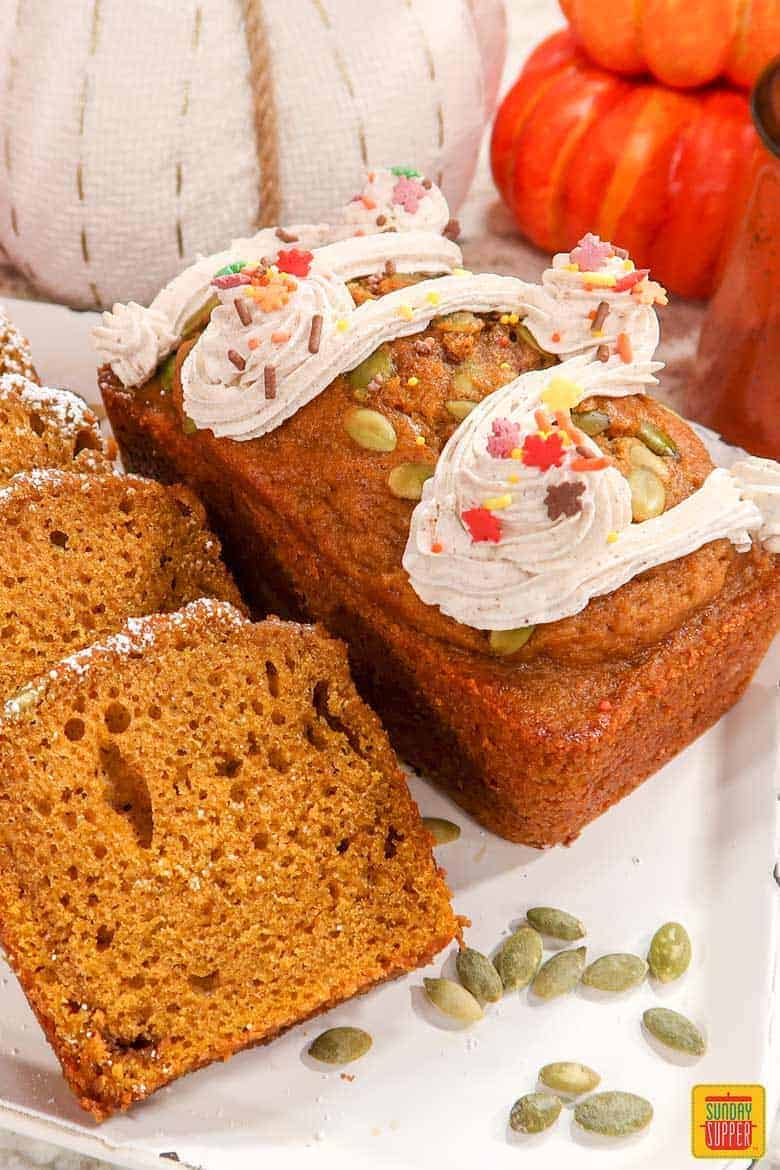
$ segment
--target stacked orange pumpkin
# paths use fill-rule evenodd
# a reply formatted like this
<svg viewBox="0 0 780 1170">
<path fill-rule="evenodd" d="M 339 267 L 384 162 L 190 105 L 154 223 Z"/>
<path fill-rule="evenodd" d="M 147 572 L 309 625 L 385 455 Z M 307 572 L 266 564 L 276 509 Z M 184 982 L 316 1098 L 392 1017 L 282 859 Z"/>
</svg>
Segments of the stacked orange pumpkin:
<svg viewBox="0 0 780 1170">
<path fill-rule="evenodd" d="M 699 89 L 670 88 L 696 86 L 725 72 L 732 81 L 748 86 L 768 60 L 780 52 L 780 0 L 754 0 L 749 6 L 734 0 L 644 0 L 639 28 L 635 0 L 560 0 L 573 28 L 554 34 L 535 51 L 501 105 L 493 131 L 491 156 L 494 178 L 522 233 L 546 251 L 567 251 L 588 230 L 629 249 L 633 258 L 673 291 L 684 296 L 705 297 L 713 290 L 725 239 L 741 207 L 742 179 L 757 140 L 750 118 L 747 92 L 722 82 Z M 668 84 L 663 86 L 645 76 L 649 69 Z M 674 32 L 663 18 L 675 14 Z M 642 72 L 641 79 L 622 75 Z"/>
</svg>

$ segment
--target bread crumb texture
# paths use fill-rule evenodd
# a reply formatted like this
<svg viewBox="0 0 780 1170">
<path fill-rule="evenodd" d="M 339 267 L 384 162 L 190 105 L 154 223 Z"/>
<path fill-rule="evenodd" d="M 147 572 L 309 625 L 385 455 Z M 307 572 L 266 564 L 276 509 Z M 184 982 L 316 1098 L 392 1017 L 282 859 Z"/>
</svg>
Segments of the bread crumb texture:
<svg viewBox="0 0 780 1170">
<path fill-rule="evenodd" d="M 122 627 L 130 616 L 173 611 L 204 594 L 240 603 L 238 593 L 220 559 L 220 544 L 204 525 L 205 513 L 195 497 L 185 488 L 169 488 L 133 476 L 91 475 L 48 468 L 18 475 L 0 492 L 0 546 L 4 551 L 0 580 L 0 699 L 8 696 L 63 657 Z"/>
<path fill-rule="evenodd" d="M 131 621 L 120 634 L 63 662 L 31 689 L 26 702 L 9 704 L 0 726 L 0 934 L 24 989 L 82 1105 L 100 1120 L 189 1071 L 271 1038 L 292 1025 L 382 980 L 426 963 L 459 932 L 446 887 L 431 855 L 431 844 L 380 724 L 353 689 L 343 648 L 316 629 L 272 620 L 253 626 L 229 603 L 202 600 L 175 614 Z"/>
</svg>

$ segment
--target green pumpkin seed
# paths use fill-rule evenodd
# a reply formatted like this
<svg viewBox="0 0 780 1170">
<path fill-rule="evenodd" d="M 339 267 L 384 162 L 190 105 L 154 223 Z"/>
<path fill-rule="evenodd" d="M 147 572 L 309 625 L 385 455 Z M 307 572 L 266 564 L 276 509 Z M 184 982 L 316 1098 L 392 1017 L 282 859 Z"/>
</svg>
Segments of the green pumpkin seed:
<svg viewBox="0 0 780 1170">
<path fill-rule="evenodd" d="M 185 414 L 182 421 L 182 430 L 185 435 L 189 436 L 195 434 L 198 429 L 197 425 L 192 418 Z"/>
<path fill-rule="evenodd" d="M 448 400 L 445 405 L 450 415 L 458 421 L 462 421 L 474 408 L 479 403 L 465 399 L 463 400 Z"/>
<path fill-rule="evenodd" d="M 503 985 L 497 970 L 489 958 L 473 948 L 467 947 L 460 950 L 456 959 L 456 966 L 459 979 L 465 988 L 478 1000 L 485 1002 L 497 1002 L 503 994 Z"/>
<path fill-rule="evenodd" d="M 586 947 L 582 946 L 576 949 L 561 951 L 554 955 L 542 965 L 533 982 L 531 989 L 534 994 L 543 999 L 551 999 L 571 991 L 580 980 L 586 963 Z"/>
<path fill-rule="evenodd" d="M 634 1094 L 617 1091 L 609 1091 L 593 1095 L 578 1103 L 574 1112 L 575 1121 L 585 1130 L 607 1136 L 621 1137 L 640 1131 L 648 1126 L 653 1116 L 653 1108 L 650 1102 L 643 1098 Z"/>
<path fill-rule="evenodd" d="M 661 479 L 668 481 L 670 477 L 669 462 L 655 454 L 639 441 L 633 440 L 629 449 L 629 458 L 632 465 L 636 467 L 644 467 L 653 472 Z"/>
<path fill-rule="evenodd" d="M 679 922 L 667 922 L 656 931 L 651 942 L 648 955 L 648 962 L 652 975 L 662 983 L 670 982 L 682 976 L 690 964 L 692 951 L 691 943 L 688 933 Z"/>
<path fill-rule="evenodd" d="M 367 1053 L 372 1045 L 372 1037 L 362 1029 L 351 1027 L 335 1027 L 320 1034 L 309 1047 L 309 1055 L 322 1062 L 332 1064 L 344 1064 L 358 1059 Z"/>
<path fill-rule="evenodd" d="M 648 969 L 647 963 L 639 957 L 628 953 L 616 953 L 602 956 L 587 967 L 582 976 L 583 984 L 607 992 L 622 992 L 638 985 L 644 980 Z"/>
<path fill-rule="evenodd" d="M 433 464 L 423 463 L 402 463 L 393 468 L 388 477 L 388 485 L 392 495 L 398 498 L 409 500 L 419 500 L 422 496 L 423 483 L 434 474 L 435 468 Z"/>
<path fill-rule="evenodd" d="M 28 682 L 16 691 L 5 703 L 6 712 L 16 715 L 21 715 L 34 708 L 43 692 L 45 687 L 40 684 Z"/>
<path fill-rule="evenodd" d="M 561 1101 L 554 1094 L 540 1093 L 529 1093 L 519 1099 L 511 1108 L 509 1123 L 512 1130 L 523 1133 L 534 1134 L 542 1132 L 552 1126 L 559 1117 L 562 1106 Z"/>
<path fill-rule="evenodd" d="M 456 311 L 450 314 L 437 318 L 433 323 L 435 327 L 443 332 L 463 332 L 471 334 L 481 331 L 483 327 L 483 321 L 472 312 L 468 311 Z"/>
<path fill-rule="evenodd" d="M 651 422 L 646 421 L 641 423 L 636 433 L 638 438 L 656 455 L 669 457 L 678 455 L 678 447 L 668 434 Z"/>
<path fill-rule="evenodd" d="M 218 296 L 214 296 L 200 309 L 195 311 L 185 322 L 182 328 L 182 338 L 186 339 L 194 334 L 203 330 L 209 324 L 212 313 L 220 304 Z"/>
<path fill-rule="evenodd" d="M 423 982 L 426 994 L 431 1003 L 444 1014 L 463 1023 L 472 1023 L 482 1018 L 483 1011 L 476 999 L 466 988 L 451 980 L 444 978 L 424 978 Z"/>
<path fill-rule="evenodd" d="M 526 916 L 532 926 L 544 935 L 561 940 L 574 941 L 585 937 L 586 931 L 581 921 L 567 912 L 551 907 L 533 907 L 527 911 Z"/>
<path fill-rule="evenodd" d="M 513 654 L 521 649 L 529 641 L 535 630 L 535 625 L 521 628 L 500 631 L 496 630 L 490 632 L 489 643 L 491 651 L 497 655 L 506 656 Z"/>
<path fill-rule="evenodd" d="M 159 382 L 161 390 L 165 392 L 170 392 L 173 385 L 177 354 L 174 350 L 163 362 L 159 368 Z"/>
<path fill-rule="evenodd" d="M 596 410 L 591 410 L 587 411 L 571 412 L 572 422 L 582 431 L 589 436 L 593 437 L 605 431 L 610 426 L 610 420 L 609 415 L 602 411 Z"/>
<path fill-rule="evenodd" d="M 573 1096 L 577 1096 L 595 1089 L 602 1079 L 596 1071 L 581 1063 L 564 1061 L 552 1063 L 545 1066 L 539 1071 L 539 1080 L 550 1089 Z"/>
<path fill-rule="evenodd" d="M 353 390 L 363 390 L 375 379 L 381 382 L 385 382 L 394 376 L 396 371 L 392 355 L 386 347 L 381 346 L 348 373 L 348 379 Z"/>
<path fill-rule="evenodd" d="M 347 413 L 344 422 L 345 429 L 351 439 L 361 447 L 365 449 L 380 452 L 390 452 L 395 449 L 397 442 L 396 432 L 391 422 L 383 415 L 377 411 L 366 408 L 354 408 Z"/>
<path fill-rule="evenodd" d="M 465 364 L 454 373 L 452 380 L 452 386 L 454 391 L 460 396 L 464 398 L 471 393 L 479 392 Z"/>
<path fill-rule="evenodd" d="M 651 471 L 642 467 L 637 467 L 632 469 L 627 477 L 631 493 L 632 517 L 635 522 L 642 522 L 656 517 L 663 513 L 666 500 L 666 493 L 662 481 Z"/>
<path fill-rule="evenodd" d="M 520 323 L 513 327 L 517 334 L 520 340 L 535 351 L 547 357 L 553 356 L 548 351 L 544 350 L 540 344 L 525 324 Z"/>
<path fill-rule="evenodd" d="M 423 826 L 430 832 L 434 839 L 436 845 L 448 844 L 457 840 L 461 834 L 461 830 L 458 825 L 444 818 L 432 817 L 422 817 Z"/>
<path fill-rule="evenodd" d="M 662 1007 L 647 1009 L 643 1014 L 643 1023 L 648 1032 L 664 1045 L 675 1050 L 694 1055 L 703 1055 L 706 1050 L 706 1043 L 700 1030 L 687 1018 L 678 1012 Z"/>
<path fill-rule="evenodd" d="M 494 964 L 500 976 L 505 990 L 510 991 L 519 989 L 529 985 L 538 971 L 541 962 L 543 950 L 542 938 L 533 927 L 524 925 L 514 932 L 504 944 L 494 960 Z"/>
</svg>

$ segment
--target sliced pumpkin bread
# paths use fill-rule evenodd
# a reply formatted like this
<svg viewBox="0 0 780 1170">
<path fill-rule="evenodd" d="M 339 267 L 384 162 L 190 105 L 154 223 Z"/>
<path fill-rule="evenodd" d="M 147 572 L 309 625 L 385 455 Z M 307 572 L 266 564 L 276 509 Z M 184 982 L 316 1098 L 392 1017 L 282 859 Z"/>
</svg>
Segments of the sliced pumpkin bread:
<svg viewBox="0 0 780 1170">
<path fill-rule="evenodd" d="M 0 493 L 0 700 L 67 654 L 121 628 L 127 618 L 160 611 L 170 612 L 203 595 L 240 602 L 237 590 L 220 560 L 220 544 L 205 526 L 203 508 L 186 488 L 170 488 L 133 476 L 80 474 L 76 472 L 49 469 L 16 475 Z"/>
<path fill-rule="evenodd" d="M 184 1073 L 258 1043 L 368 987 L 426 963 L 460 931 L 430 842 L 378 719 L 358 697 L 350 678 L 344 647 L 316 628 L 273 620 L 253 625 L 228 604 L 201 600 L 172 615 L 130 621 L 122 633 L 67 660 L 6 707 L 0 726 L 0 936 L 25 991 L 83 1107 L 102 1120 Z"/>
<path fill-rule="evenodd" d="M 8 316 L 3 306 L 0 304 L 0 375 L 8 373 L 21 375 L 37 383 L 38 378 L 33 361 L 29 343 Z"/>
<path fill-rule="evenodd" d="M 101 470 L 102 461 L 115 454 L 115 444 L 102 438 L 97 417 L 84 400 L 69 390 L 44 387 L 19 374 L 0 375 L 0 487 L 20 471 L 50 467 L 73 468 L 77 470 Z"/>
</svg>

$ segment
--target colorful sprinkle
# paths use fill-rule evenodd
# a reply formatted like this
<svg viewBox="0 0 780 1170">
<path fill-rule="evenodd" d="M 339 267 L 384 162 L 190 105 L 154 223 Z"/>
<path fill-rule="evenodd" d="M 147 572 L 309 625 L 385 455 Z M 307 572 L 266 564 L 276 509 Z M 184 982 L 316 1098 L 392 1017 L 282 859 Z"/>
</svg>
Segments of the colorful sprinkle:
<svg viewBox="0 0 780 1170">
<path fill-rule="evenodd" d="M 234 308 L 242 324 L 246 327 L 252 322 L 252 312 L 244 296 L 240 294 L 233 301 Z"/>
<path fill-rule="evenodd" d="M 431 552 L 434 554 L 440 554 L 443 550 L 443 546 L 441 542 L 436 541 L 431 544 Z"/>
<path fill-rule="evenodd" d="M 246 366 L 246 362 L 242 355 L 232 348 L 227 351 L 227 358 L 239 371 L 243 371 Z"/>
<path fill-rule="evenodd" d="M 560 466 L 564 457 L 564 446 L 561 434 L 554 432 L 546 436 L 535 434 L 527 435 L 524 441 L 522 450 L 524 464 L 545 471 L 552 467 Z"/>
<path fill-rule="evenodd" d="M 242 260 L 240 260 L 226 265 L 219 269 L 214 275 L 215 277 L 219 277 L 232 274 L 236 274 L 240 272 L 246 267 L 246 263 Z"/>
<path fill-rule="evenodd" d="M 510 506 L 512 502 L 512 496 L 509 492 L 498 496 L 487 498 L 483 503 L 483 507 L 491 511 L 502 510 Z"/>
<path fill-rule="evenodd" d="M 424 436 L 420 435 L 415 435 L 415 444 L 419 446 L 426 446 L 426 440 Z"/>
<path fill-rule="evenodd" d="M 310 353 L 315 354 L 319 351 L 321 340 L 323 321 L 323 315 L 317 314 L 312 317 L 311 327 L 308 344 L 308 349 Z"/>
<path fill-rule="evenodd" d="M 633 351 L 629 335 L 622 331 L 617 337 L 616 352 L 624 363 L 630 363 L 633 359 Z"/>
<path fill-rule="evenodd" d="M 637 269 L 627 273 L 618 280 L 616 280 L 614 287 L 616 292 L 622 292 L 627 291 L 646 277 L 649 273 L 649 269 Z"/>
<path fill-rule="evenodd" d="M 607 539 L 606 537 L 608 543 L 612 544 L 618 541 L 619 537 L 618 533 L 613 531 L 607 534 Z"/>
<path fill-rule="evenodd" d="M 466 269 L 462 267 L 454 267 L 452 270 L 452 275 L 460 277 L 468 277 L 472 275 L 471 270 Z"/>
<path fill-rule="evenodd" d="M 606 344 L 600 344 L 597 348 L 595 356 L 598 361 L 603 362 L 608 362 L 610 355 L 609 346 Z"/>
<path fill-rule="evenodd" d="M 592 319 L 591 334 L 600 334 L 606 319 L 610 311 L 610 307 L 607 301 L 602 300 L 595 311 Z"/>
<path fill-rule="evenodd" d="M 313 253 L 309 251 L 304 251 L 295 248 L 279 251 L 276 262 L 276 266 L 280 272 L 286 273 L 303 278 L 308 276 L 313 258 Z"/>
<path fill-rule="evenodd" d="M 582 387 L 568 378 L 556 375 L 552 377 L 541 394 L 541 400 L 553 411 L 558 410 L 571 409 L 579 403 L 585 395 Z"/>
<path fill-rule="evenodd" d="M 411 321 L 414 316 L 412 308 L 408 303 L 404 303 L 399 306 L 398 311 L 399 316 L 406 320 Z"/>
<path fill-rule="evenodd" d="M 601 240 L 599 236 L 592 233 L 586 233 L 570 253 L 570 261 L 577 264 L 581 269 L 593 272 L 601 269 L 614 252 L 611 244 Z"/>
<path fill-rule="evenodd" d="M 592 291 L 596 289 L 603 288 L 617 289 L 617 277 L 611 273 L 589 272 L 582 272 L 583 286 L 586 291 Z"/>
<path fill-rule="evenodd" d="M 298 241 L 299 237 L 293 233 L 290 232 L 281 227 L 277 227 L 275 233 L 276 237 L 281 241 L 285 243 L 293 243 Z"/>
<path fill-rule="evenodd" d="M 551 340 L 555 343 L 559 343 L 561 339 L 561 334 L 557 330 L 551 334 Z"/>
<path fill-rule="evenodd" d="M 271 342 L 274 344 L 283 344 L 290 340 L 291 335 L 289 331 L 279 330 L 281 331 L 276 331 L 271 334 Z"/>
<path fill-rule="evenodd" d="M 264 369 L 264 393 L 267 400 L 276 398 L 276 368 L 270 365 L 266 365 Z"/>
<path fill-rule="evenodd" d="M 491 512 L 485 508 L 477 507 L 463 512 L 461 518 L 475 543 L 486 542 L 498 543 L 501 538 L 501 525 L 499 519 Z"/>
<path fill-rule="evenodd" d="M 250 276 L 242 272 L 216 276 L 211 283 L 213 287 L 221 290 L 225 290 L 243 285 L 248 285 L 251 283 Z"/>
<path fill-rule="evenodd" d="M 345 318 L 340 318 L 336 323 L 336 329 L 340 332 L 344 333 L 349 330 L 350 325 L 349 321 Z"/>
<path fill-rule="evenodd" d="M 517 448 L 520 436 L 520 429 L 519 424 L 507 418 L 493 419 L 492 426 L 492 432 L 487 441 L 487 450 L 489 455 L 494 458 L 511 458 L 513 450 Z"/>
<path fill-rule="evenodd" d="M 578 472 L 589 472 L 602 470 L 609 466 L 609 461 L 603 457 L 596 457 L 594 458 L 581 456 L 573 459 L 570 464 L 571 470 Z"/>
<path fill-rule="evenodd" d="M 583 482 L 563 482 L 548 487 L 545 499 L 545 504 L 549 518 L 553 521 L 562 516 L 569 517 L 577 515 L 582 509 L 582 502 L 580 498 L 586 489 Z"/>
<path fill-rule="evenodd" d="M 444 228 L 443 233 L 444 237 L 453 240 L 457 240 L 461 230 L 459 221 L 455 218 L 450 218 Z"/>
<path fill-rule="evenodd" d="M 392 196 L 393 203 L 402 206 L 407 213 L 413 215 L 418 211 L 420 200 L 427 195 L 426 189 L 413 177 L 402 175 L 393 187 Z"/>
<path fill-rule="evenodd" d="M 406 383 L 408 387 L 415 387 L 419 384 L 419 380 L 416 376 L 412 376 L 407 379 L 407 383 Z"/>
<path fill-rule="evenodd" d="M 396 176 L 411 178 L 421 178 L 421 172 L 415 168 L 403 166 L 394 166 L 389 168 L 391 173 Z M 373 180 L 373 175 L 369 177 Z"/>
<path fill-rule="evenodd" d="M 247 343 L 248 349 L 252 351 L 256 350 L 260 344 L 260 339 L 255 337 L 256 338 L 250 338 Z"/>
<path fill-rule="evenodd" d="M 440 302 L 440 294 L 436 292 L 429 292 L 426 298 L 429 303 L 434 306 L 438 305 Z"/>
<path fill-rule="evenodd" d="M 384 271 L 386 276 L 390 277 L 395 275 L 397 270 L 395 262 L 391 259 L 389 259 L 385 262 Z"/>
</svg>

